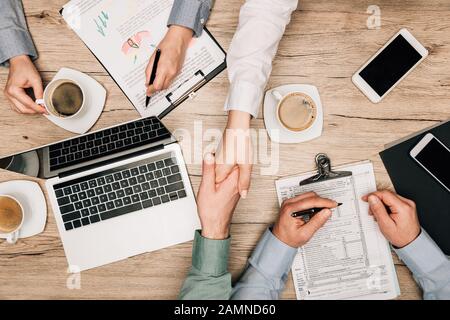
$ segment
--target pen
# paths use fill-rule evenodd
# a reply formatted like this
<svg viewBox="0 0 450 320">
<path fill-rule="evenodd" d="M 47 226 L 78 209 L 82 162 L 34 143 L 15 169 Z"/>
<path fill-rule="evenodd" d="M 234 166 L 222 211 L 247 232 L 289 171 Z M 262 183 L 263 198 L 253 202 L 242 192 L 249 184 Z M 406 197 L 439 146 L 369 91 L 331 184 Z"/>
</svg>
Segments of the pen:
<svg viewBox="0 0 450 320">
<path fill-rule="evenodd" d="M 157 67 L 160 57 L 161 53 L 161 49 L 157 49 L 154 61 L 150 78 L 149 82 L 149 86 L 153 84 L 154 81 L 156 76 Z M 151 98 L 151 97 L 147 96 L 146 99 L 146 106 L 147 108 L 150 102 Z"/>
<path fill-rule="evenodd" d="M 327 208 L 313 208 L 306 210 L 292 213 L 291 216 L 294 217 L 300 217 L 305 215 L 309 215 L 317 213 L 324 209 L 329 209 Z M 342 204 L 343 203 L 338 203 L 337 207 L 341 206 Z"/>
</svg>

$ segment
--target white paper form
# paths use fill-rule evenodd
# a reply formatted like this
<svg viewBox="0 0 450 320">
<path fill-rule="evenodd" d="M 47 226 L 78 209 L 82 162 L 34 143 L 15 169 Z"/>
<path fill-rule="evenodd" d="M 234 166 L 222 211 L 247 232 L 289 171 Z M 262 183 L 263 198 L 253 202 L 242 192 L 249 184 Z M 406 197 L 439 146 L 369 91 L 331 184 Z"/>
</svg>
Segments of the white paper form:
<svg viewBox="0 0 450 320">
<path fill-rule="evenodd" d="M 187 52 L 184 65 L 180 73 L 168 89 L 157 93 L 152 97 L 149 107 L 145 107 L 146 87 L 145 70 L 151 56 L 167 31 L 167 23 L 173 0 L 73 0 L 64 6 L 63 16 L 67 23 L 77 34 L 105 67 L 143 117 L 158 115 L 168 108 L 174 100 L 170 101 L 165 97 L 172 92 L 174 97 L 181 96 L 193 86 L 190 81 L 196 72 L 201 70 L 205 76 L 210 73 L 224 62 L 225 55 L 208 33 L 204 32 L 201 37 L 193 39 Z"/>
<path fill-rule="evenodd" d="M 280 205 L 284 200 L 305 192 L 314 191 L 319 195 L 344 204 L 334 210 L 331 219 L 314 236 L 306 245 L 300 248 L 292 266 L 292 272 L 297 299 L 393 299 L 400 294 L 397 277 L 388 243 L 381 233 L 373 217 L 368 215 L 368 204 L 360 200 L 362 196 L 376 190 L 376 184 L 372 165 L 369 161 L 350 166 L 335 169 L 337 170 L 352 171 L 353 175 L 306 185 L 300 187 L 299 182 L 316 174 L 313 172 L 296 177 L 281 179 L 276 182 L 276 186 Z"/>
</svg>

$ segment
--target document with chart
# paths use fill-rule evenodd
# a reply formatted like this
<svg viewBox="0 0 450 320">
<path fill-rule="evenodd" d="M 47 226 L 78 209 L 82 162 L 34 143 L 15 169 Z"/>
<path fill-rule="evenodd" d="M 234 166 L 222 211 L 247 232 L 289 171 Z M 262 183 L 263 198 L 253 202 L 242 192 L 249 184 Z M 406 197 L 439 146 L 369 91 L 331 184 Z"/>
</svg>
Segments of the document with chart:
<svg viewBox="0 0 450 320">
<path fill-rule="evenodd" d="M 145 72 L 149 59 L 166 33 L 168 19 L 174 0 L 131 0 L 125 1 L 103 0 L 73 0 L 66 4 L 61 12 L 63 17 L 67 23 L 77 34 L 102 64 L 142 116 L 163 116 L 187 98 L 189 94 L 203 85 L 225 68 L 225 53 L 206 29 L 198 39 L 194 37 L 186 54 L 184 66 L 170 87 L 153 95 L 149 107 L 145 107 L 146 89 L 146 79 Z"/>
<path fill-rule="evenodd" d="M 376 185 L 372 163 L 368 161 L 335 169 L 340 170 L 352 171 L 350 175 L 300 186 L 300 182 L 314 175 L 310 173 L 299 176 L 281 179 L 276 182 L 277 193 L 280 205 L 285 200 L 305 192 L 314 191 L 320 196 L 332 199 L 343 204 L 334 210 L 331 218 L 314 236 L 306 245 L 300 248 L 292 266 L 292 272 L 297 299 L 313 300 L 318 299 L 392 299 L 400 294 L 397 277 L 394 266 L 389 245 L 381 233 L 374 218 L 368 214 L 368 204 L 361 200 L 361 196 L 376 190 Z"/>
</svg>

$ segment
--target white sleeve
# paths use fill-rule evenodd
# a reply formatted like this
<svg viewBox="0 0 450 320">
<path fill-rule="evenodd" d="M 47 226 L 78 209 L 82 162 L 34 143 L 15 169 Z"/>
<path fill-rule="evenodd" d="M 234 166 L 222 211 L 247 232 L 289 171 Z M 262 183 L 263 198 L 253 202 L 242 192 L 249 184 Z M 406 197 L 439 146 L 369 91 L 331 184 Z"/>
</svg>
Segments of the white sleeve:
<svg viewBox="0 0 450 320">
<path fill-rule="evenodd" d="M 238 27 L 230 45 L 227 60 L 230 89 L 225 105 L 225 111 L 238 110 L 247 112 L 256 118 L 262 99 L 264 90 L 272 69 L 272 61 L 277 51 L 279 42 L 283 35 L 286 27 L 289 23 L 292 12 L 297 8 L 298 0 L 247 0 L 241 8 Z"/>
</svg>

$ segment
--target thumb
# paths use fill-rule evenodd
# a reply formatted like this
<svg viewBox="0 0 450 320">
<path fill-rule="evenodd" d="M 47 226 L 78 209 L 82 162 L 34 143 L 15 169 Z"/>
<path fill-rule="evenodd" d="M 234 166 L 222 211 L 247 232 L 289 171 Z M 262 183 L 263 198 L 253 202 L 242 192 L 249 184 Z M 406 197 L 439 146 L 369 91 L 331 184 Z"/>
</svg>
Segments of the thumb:
<svg viewBox="0 0 450 320">
<path fill-rule="evenodd" d="M 215 158 L 212 153 L 207 153 L 205 156 L 203 163 L 202 174 L 202 179 L 201 186 L 202 188 L 206 188 L 208 190 L 215 190 Z"/>
<path fill-rule="evenodd" d="M 372 194 L 368 196 L 368 201 L 370 208 L 371 211 L 376 219 L 381 230 L 386 230 L 386 229 L 394 227 L 395 225 L 394 221 L 391 219 L 383 203 L 378 196 Z"/>
<path fill-rule="evenodd" d="M 323 209 L 323 210 L 313 216 L 312 217 L 300 230 L 304 233 L 305 237 L 309 241 L 318 230 L 328 221 L 332 214 L 331 210 L 329 209 Z"/>
<path fill-rule="evenodd" d="M 239 193 L 244 200 L 247 196 L 250 185 L 252 166 L 253 165 L 247 164 L 243 164 L 239 165 Z"/>
</svg>

